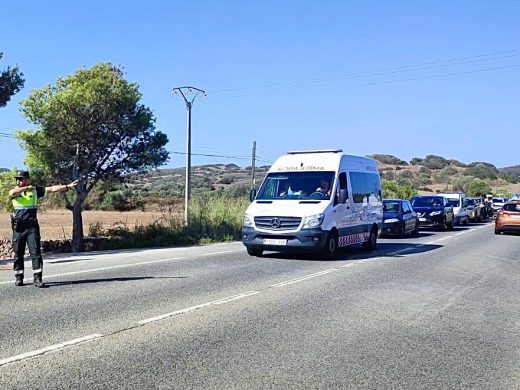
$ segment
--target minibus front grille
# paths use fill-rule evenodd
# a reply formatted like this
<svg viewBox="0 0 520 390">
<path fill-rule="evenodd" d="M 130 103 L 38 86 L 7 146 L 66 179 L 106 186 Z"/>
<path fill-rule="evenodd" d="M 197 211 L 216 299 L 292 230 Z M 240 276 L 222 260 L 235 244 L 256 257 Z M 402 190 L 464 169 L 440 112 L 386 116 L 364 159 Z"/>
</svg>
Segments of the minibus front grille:
<svg viewBox="0 0 520 390">
<path fill-rule="evenodd" d="M 254 219 L 256 227 L 259 228 L 269 230 L 293 230 L 298 228 L 301 222 L 301 217 L 287 217 L 265 216 L 261 217 L 255 217 Z"/>
</svg>

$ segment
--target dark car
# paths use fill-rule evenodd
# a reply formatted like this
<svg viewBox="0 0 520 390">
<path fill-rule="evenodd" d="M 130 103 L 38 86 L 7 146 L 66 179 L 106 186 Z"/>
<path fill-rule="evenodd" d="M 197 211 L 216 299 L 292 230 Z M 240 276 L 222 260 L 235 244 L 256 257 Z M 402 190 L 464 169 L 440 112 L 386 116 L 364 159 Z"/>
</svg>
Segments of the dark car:
<svg viewBox="0 0 520 390">
<path fill-rule="evenodd" d="M 417 236 L 419 231 L 419 221 L 417 216 L 408 200 L 398 199 L 383 199 L 383 225 L 381 235 L 384 236 L 394 236 L 403 237 L 408 233 L 414 236 Z"/>
<path fill-rule="evenodd" d="M 496 219 L 495 220 L 495 234 L 501 234 L 505 232 L 511 232 L 520 233 L 520 201 L 514 200 L 505 203 L 502 208 L 498 210 Z"/>
<path fill-rule="evenodd" d="M 468 217 L 471 222 L 481 222 L 487 219 L 487 211 L 484 203 L 481 198 L 467 198 L 467 205 Z"/>
<path fill-rule="evenodd" d="M 453 229 L 454 219 L 454 213 L 453 208 L 444 196 L 430 195 L 418 195 L 413 197 L 412 197 L 410 202 L 414 211 L 416 212 L 419 219 L 419 223 L 421 227 L 431 227 L 443 230 L 446 228 Z"/>
</svg>

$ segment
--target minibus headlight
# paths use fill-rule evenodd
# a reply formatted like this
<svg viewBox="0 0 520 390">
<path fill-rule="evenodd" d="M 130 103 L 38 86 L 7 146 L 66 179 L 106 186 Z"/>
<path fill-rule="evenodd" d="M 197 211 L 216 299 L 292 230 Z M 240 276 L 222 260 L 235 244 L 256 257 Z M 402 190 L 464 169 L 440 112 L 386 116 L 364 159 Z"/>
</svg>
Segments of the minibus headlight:
<svg viewBox="0 0 520 390">
<path fill-rule="evenodd" d="M 246 227 L 253 227 L 252 217 L 247 214 L 245 214 L 243 218 L 243 226 Z"/>
<path fill-rule="evenodd" d="M 315 215 L 309 216 L 305 218 L 303 228 L 312 228 L 319 227 L 322 223 L 324 218 L 324 214 L 320 213 Z"/>
</svg>

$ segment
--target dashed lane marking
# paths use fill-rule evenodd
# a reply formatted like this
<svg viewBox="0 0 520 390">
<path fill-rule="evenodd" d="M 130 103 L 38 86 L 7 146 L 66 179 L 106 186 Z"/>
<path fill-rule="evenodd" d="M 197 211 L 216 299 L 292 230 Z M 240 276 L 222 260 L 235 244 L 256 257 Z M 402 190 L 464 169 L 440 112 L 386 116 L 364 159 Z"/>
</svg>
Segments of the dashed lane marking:
<svg viewBox="0 0 520 390">
<path fill-rule="evenodd" d="M 51 352 L 55 352 L 75 345 L 88 342 L 99 338 L 103 336 L 102 334 L 93 334 L 68 341 L 43 348 L 7 358 L 0 360 L 0 367 L 11 363 L 27 359 L 36 356 Z"/>
<path fill-rule="evenodd" d="M 213 301 L 179 310 L 154 317 L 149 318 L 144 320 L 138 321 L 138 325 L 143 325 L 158 321 L 178 315 L 187 313 L 202 309 L 210 306 L 223 304 L 261 293 L 259 291 L 250 291 L 218 300 Z"/>
</svg>

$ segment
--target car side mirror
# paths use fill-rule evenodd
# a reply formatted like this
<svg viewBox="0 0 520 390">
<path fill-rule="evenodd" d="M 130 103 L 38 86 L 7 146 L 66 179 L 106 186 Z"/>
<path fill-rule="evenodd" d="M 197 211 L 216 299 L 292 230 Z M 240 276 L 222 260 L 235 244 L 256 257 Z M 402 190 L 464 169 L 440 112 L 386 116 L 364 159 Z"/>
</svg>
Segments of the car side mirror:
<svg viewBox="0 0 520 390">
<path fill-rule="evenodd" d="M 250 190 L 250 192 L 249 197 L 251 203 L 254 199 L 255 199 L 257 194 L 257 190 L 254 188 Z"/>
</svg>

